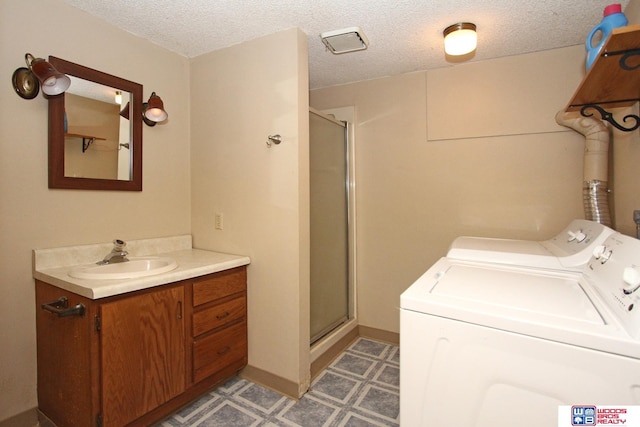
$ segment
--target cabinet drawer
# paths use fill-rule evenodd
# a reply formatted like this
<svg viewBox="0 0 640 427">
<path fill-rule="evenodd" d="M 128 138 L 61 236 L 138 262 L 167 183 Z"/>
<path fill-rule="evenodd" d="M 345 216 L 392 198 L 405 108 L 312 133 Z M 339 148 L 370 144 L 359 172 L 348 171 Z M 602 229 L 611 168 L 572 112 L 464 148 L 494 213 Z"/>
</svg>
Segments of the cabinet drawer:
<svg viewBox="0 0 640 427">
<path fill-rule="evenodd" d="M 225 303 L 201 310 L 193 314 L 193 337 L 197 336 L 208 331 L 213 330 L 233 321 L 240 319 L 246 315 L 246 296 L 241 296 Z"/>
<path fill-rule="evenodd" d="M 196 306 L 246 290 L 246 268 L 242 267 L 217 273 L 202 280 L 193 282 L 193 305 Z"/>
<path fill-rule="evenodd" d="M 193 348 L 193 381 L 197 382 L 211 375 L 233 363 L 235 361 L 246 359 L 247 355 L 247 337 L 246 322 L 242 322 L 228 328 L 194 341 Z"/>
</svg>

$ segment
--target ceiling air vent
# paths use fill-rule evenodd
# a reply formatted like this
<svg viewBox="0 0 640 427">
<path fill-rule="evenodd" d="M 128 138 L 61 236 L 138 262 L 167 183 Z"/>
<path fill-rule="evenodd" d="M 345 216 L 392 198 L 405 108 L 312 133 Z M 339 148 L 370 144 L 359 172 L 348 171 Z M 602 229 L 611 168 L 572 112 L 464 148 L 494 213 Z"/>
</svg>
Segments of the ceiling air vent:
<svg viewBox="0 0 640 427">
<path fill-rule="evenodd" d="M 351 27 L 344 29 L 321 33 L 320 36 L 323 42 L 330 51 L 335 54 L 338 54 L 367 49 L 368 45 L 368 40 L 359 27 Z"/>
</svg>

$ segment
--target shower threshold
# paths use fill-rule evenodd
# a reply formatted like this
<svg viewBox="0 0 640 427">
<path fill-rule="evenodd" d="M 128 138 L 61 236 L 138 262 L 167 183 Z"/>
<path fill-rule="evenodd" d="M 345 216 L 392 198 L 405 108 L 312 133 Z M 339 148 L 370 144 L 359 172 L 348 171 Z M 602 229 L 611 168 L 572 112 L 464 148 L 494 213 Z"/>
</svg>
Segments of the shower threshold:
<svg viewBox="0 0 640 427">
<path fill-rule="evenodd" d="M 343 325 L 349 320 L 347 316 L 345 316 L 332 323 L 323 329 L 318 333 L 312 337 L 311 336 L 310 345 L 312 345 L 319 341 L 326 336 Z"/>
</svg>

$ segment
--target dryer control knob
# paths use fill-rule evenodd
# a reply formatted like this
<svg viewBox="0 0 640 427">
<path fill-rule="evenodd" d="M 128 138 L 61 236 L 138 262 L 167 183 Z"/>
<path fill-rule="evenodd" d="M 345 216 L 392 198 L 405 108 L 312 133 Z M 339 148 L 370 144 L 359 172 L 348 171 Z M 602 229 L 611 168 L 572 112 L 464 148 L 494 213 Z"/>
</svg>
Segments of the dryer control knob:
<svg viewBox="0 0 640 427">
<path fill-rule="evenodd" d="M 613 251 L 605 246 L 603 245 L 599 245 L 594 248 L 593 255 L 594 258 L 599 260 L 603 264 L 607 262 L 610 258 L 612 255 Z"/>
<path fill-rule="evenodd" d="M 571 231 L 568 231 L 569 239 L 568 237 L 568 242 L 576 241 L 580 243 L 584 241 L 585 240 L 587 236 L 581 231 L 583 230 L 579 230 L 575 232 Z"/>
<path fill-rule="evenodd" d="M 625 282 L 625 286 L 623 288 L 623 292 L 626 294 L 630 294 L 637 290 L 640 286 L 640 271 L 633 267 L 626 267 L 623 272 L 623 281 Z"/>
</svg>

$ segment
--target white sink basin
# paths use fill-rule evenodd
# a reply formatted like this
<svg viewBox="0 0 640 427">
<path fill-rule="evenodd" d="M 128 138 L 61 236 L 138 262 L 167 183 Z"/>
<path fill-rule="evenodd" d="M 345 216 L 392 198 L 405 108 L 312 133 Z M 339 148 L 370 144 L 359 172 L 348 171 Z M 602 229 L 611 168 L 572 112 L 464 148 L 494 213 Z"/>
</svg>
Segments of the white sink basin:
<svg viewBox="0 0 640 427">
<path fill-rule="evenodd" d="M 136 278 L 159 274 L 167 272 L 177 268 L 177 262 L 173 259 L 169 257 L 131 257 L 128 262 L 124 262 L 101 265 L 96 264 L 74 268 L 69 272 L 69 276 L 81 279 L 123 279 Z"/>
</svg>

